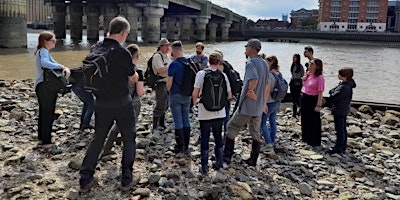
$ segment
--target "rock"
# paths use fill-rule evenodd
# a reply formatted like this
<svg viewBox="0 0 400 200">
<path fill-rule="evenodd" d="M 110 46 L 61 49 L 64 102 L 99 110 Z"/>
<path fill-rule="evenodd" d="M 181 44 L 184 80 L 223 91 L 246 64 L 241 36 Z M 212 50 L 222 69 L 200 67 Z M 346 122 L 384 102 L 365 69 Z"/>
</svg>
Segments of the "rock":
<svg viewBox="0 0 400 200">
<path fill-rule="evenodd" d="M 359 107 L 358 110 L 363 113 L 367 113 L 372 114 L 374 113 L 373 109 L 369 106 L 367 105 L 363 105 Z"/>
<path fill-rule="evenodd" d="M 14 120 L 20 121 L 21 119 L 21 121 L 25 120 L 26 116 L 24 112 L 19 108 L 15 108 L 10 111 L 9 119 L 11 120 L 12 119 L 16 119 Z"/>
<path fill-rule="evenodd" d="M 149 197 L 150 195 L 150 191 L 151 193 L 150 189 L 146 188 L 139 188 L 135 189 L 132 193 L 132 195 L 139 195 L 145 197 Z"/>
<path fill-rule="evenodd" d="M 244 188 L 242 186 L 235 184 L 233 184 L 228 186 L 228 190 L 232 195 L 233 196 L 238 197 L 243 200 L 255 200 L 256 198 Z"/>
<path fill-rule="evenodd" d="M 313 192 L 309 184 L 305 183 L 300 183 L 299 186 L 300 193 L 307 196 L 312 196 L 312 192 Z"/>
<path fill-rule="evenodd" d="M 158 183 L 161 177 L 160 175 L 156 174 L 150 174 L 150 176 L 148 178 L 149 183 L 152 184 Z"/>
<path fill-rule="evenodd" d="M 382 123 L 385 124 L 392 126 L 393 126 L 397 125 L 400 121 L 400 118 L 393 115 L 389 113 L 385 114 L 385 115 L 382 120 Z"/>
<path fill-rule="evenodd" d="M 68 165 L 68 166 L 73 169 L 78 170 L 81 168 L 83 160 L 81 159 L 73 159 L 75 160 L 71 160 Z"/>
<path fill-rule="evenodd" d="M 352 126 L 348 131 L 348 136 L 351 137 L 357 137 L 361 136 L 363 132 L 360 127 L 356 126 Z"/>
</svg>

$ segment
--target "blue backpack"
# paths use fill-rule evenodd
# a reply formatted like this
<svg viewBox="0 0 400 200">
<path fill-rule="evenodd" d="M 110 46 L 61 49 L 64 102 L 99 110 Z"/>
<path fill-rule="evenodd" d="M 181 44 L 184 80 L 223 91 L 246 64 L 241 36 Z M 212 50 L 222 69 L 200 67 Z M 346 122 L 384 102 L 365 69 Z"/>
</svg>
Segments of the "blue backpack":
<svg viewBox="0 0 400 200">
<path fill-rule="evenodd" d="M 276 83 L 274 88 L 272 89 L 271 90 L 271 98 L 275 100 L 275 101 L 279 101 L 284 99 L 287 93 L 288 89 L 288 84 L 286 80 L 285 80 L 280 72 L 276 73 L 275 72 L 271 72 L 271 73 L 275 78 L 277 82 Z"/>
</svg>

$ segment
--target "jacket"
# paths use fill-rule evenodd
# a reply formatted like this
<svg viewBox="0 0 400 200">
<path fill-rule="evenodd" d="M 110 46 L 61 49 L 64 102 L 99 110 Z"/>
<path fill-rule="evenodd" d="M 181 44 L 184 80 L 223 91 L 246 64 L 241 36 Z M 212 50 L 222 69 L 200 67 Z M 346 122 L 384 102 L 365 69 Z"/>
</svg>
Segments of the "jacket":
<svg viewBox="0 0 400 200">
<path fill-rule="evenodd" d="M 353 92 L 353 88 L 355 88 L 356 86 L 355 80 L 351 79 L 350 80 L 343 82 L 342 82 L 337 86 L 329 91 L 330 97 L 328 101 L 328 103 L 332 105 L 332 114 L 334 115 L 345 116 L 349 114 L 350 112 L 350 102 L 352 98 Z"/>
</svg>

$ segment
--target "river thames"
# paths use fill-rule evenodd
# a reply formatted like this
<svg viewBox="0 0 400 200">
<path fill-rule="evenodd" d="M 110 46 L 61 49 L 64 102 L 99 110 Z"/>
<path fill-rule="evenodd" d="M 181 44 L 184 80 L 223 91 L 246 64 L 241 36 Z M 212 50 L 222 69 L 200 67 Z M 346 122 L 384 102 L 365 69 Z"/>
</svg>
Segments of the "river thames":
<svg viewBox="0 0 400 200">
<path fill-rule="evenodd" d="M 400 86 L 399 82 L 400 72 L 399 60 L 400 51 L 399 47 L 389 46 L 382 44 L 359 43 L 331 41 L 318 41 L 308 40 L 295 43 L 263 42 L 261 52 L 270 55 L 274 55 L 278 58 L 281 71 L 285 79 L 289 81 L 290 77 L 290 68 L 293 53 L 300 53 L 303 65 L 308 61 L 303 55 L 304 47 L 309 45 L 313 47 L 314 51 L 314 56 L 321 59 L 324 64 L 324 74 L 326 82 L 324 95 L 328 97 L 328 91 L 339 83 L 337 76 L 338 70 L 343 67 L 352 67 L 354 70 L 354 76 L 357 86 L 354 90 L 353 100 L 400 104 Z M 38 33 L 28 33 L 28 49 L 0 49 L 0 79 L 6 80 L 31 79 L 35 78 L 34 63 L 34 53 L 37 42 Z M 86 38 L 79 44 L 73 45 L 67 34 L 67 38 L 63 41 L 59 41 L 58 47 L 50 51 L 55 60 L 62 64 L 71 68 L 79 66 L 82 60 L 88 52 Z M 246 58 L 244 54 L 246 41 L 237 41 L 235 42 L 226 42 L 206 44 L 204 52 L 207 55 L 215 49 L 221 49 L 224 53 L 224 59 L 228 60 L 241 74 L 243 78 Z M 144 69 L 148 59 L 156 49 L 156 45 L 141 47 L 141 56 L 140 67 Z M 195 53 L 194 44 L 184 44 L 186 57 Z"/>
</svg>

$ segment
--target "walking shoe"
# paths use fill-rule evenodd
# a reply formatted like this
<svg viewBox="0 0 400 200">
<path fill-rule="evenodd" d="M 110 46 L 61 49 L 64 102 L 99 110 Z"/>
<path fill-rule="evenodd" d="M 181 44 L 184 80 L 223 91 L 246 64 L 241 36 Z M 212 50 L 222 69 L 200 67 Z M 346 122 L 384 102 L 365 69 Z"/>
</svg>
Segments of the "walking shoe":
<svg viewBox="0 0 400 200">
<path fill-rule="evenodd" d="M 119 189 L 124 192 L 128 191 L 132 189 L 136 186 L 137 183 L 134 181 L 132 181 L 132 182 L 125 186 L 121 186 Z"/>
<path fill-rule="evenodd" d="M 92 181 L 85 185 L 81 185 L 79 191 L 81 193 L 85 193 L 87 192 L 98 183 L 98 180 L 95 176 Z"/>
</svg>

